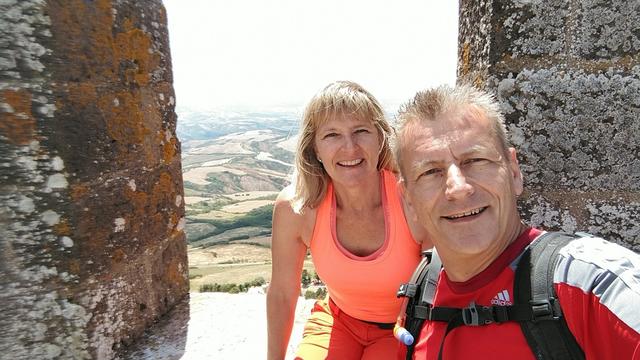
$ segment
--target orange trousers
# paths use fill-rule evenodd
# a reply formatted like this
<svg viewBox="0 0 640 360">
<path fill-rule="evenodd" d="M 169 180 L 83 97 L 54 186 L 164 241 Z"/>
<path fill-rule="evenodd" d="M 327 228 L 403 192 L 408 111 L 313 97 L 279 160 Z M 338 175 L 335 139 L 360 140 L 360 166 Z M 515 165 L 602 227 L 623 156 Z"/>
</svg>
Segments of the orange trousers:
<svg viewBox="0 0 640 360">
<path fill-rule="evenodd" d="M 399 342 L 394 338 L 392 329 L 382 329 L 377 325 L 354 318 L 341 311 L 328 297 L 327 300 L 317 300 L 303 331 L 303 337 L 296 354 L 296 360 L 317 360 L 321 359 L 350 360 L 378 360 L 397 359 L 400 349 Z"/>
</svg>

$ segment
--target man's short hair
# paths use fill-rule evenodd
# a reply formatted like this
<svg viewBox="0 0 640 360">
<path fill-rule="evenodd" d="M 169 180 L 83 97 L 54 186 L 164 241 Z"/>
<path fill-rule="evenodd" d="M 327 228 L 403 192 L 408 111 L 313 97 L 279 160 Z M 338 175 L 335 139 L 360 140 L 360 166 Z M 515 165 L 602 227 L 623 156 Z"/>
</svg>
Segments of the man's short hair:
<svg viewBox="0 0 640 360">
<path fill-rule="evenodd" d="M 436 88 L 429 89 L 418 92 L 414 97 L 400 107 L 397 117 L 397 134 L 394 141 L 393 148 L 394 156 L 403 177 L 404 175 L 400 160 L 402 155 L 405 132 L 408 126 L 412 124 L 439 120 L 445 115 L 460 111 L 473 111 L 486 117 L 493 125 L 493 130 L 502 147 L 503 152 L 507 155 L 510 145 L 507 139 L 507 132 L 504 117 L 500 110 L 499 104 L 494 96 L 488 92 L 467 84 L 459 84 L 454 87 L 443 85 Z"/>
</svg>

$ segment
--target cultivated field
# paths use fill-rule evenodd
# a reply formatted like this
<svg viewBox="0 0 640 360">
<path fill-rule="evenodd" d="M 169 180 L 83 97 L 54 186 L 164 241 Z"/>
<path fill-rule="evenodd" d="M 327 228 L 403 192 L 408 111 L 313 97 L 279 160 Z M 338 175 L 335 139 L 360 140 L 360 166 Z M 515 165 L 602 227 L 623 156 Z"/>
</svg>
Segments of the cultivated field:
<svg viewBox="0 0 640 360">
<path fill-rule="evenodd" d="M 221 210 L 225 212 L 240 214 L 245 213 L 257 208 L 274 203 L 272 200 L 248 200 L 224 206 Z"/>
<path fill-rule="evenodd" d="M 290 149 L 279 144 L 290 140 L 290 131 L 284 126 L 277 126 L 283 130 L 249 130 L 239 127 L 239 131 L 216 137 L 206 137 L 183 144 L 183 175 L 185 190 L 185 206 L 187 222 L 185 229 L 189 243 L 189 272 L 191 291 L 199 291 L 200 286 L 206 284 L 241 284 L 261 278 L 269 282 L 271 274 L 271 217 L 272 207 L 279 190 L 286 186 L 293 160 L 293 155 Z M 309 259 L 304 265 L 309 271 L 313 268 Z"/>
<path fill-rule="evenodd" d="M 263 246 L 243 243 L 233 243 L 231 244 L 216 245 L 205 248 L 190 248 L 188 252 L 190 285 L 191 291 L 198 291 L 200 286 L 204 284 L 219 284 L 234 283 L 238 284 L 252 281 L 257 278 L 262 278 L 269 282 L 271 275 L 271 249 Z M 310 271 L 314 269 L 309 257 L 305 262 L 304 268 Z M 247 242 L 256 241 L 261 239 L 248 239 Z"/>
</svg>

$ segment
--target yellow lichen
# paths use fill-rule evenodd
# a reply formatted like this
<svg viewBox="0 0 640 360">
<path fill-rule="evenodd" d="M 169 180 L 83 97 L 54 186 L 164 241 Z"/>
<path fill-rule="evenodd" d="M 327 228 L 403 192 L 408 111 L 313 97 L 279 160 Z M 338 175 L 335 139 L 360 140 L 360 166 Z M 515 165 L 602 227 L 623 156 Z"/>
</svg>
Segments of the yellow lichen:
<svg viewBox="0 0 640 360">
<path fill-rule="evenodd" d="M 68 268 L 71 273 L 76 275 L 80 274 L 80 261 L 77 259 L 70 259 L 68 262 Z"/>
<path fill-rule="evenodd" d="M 469 42 L 465 42 L 463 45 L 462 50 L 462 61 L 461 72 L 460 76 L 463 77 L 469 73 L 470 69 L 470 53 L 471 51 Z"/>
<path fill-rule="evenodd" d="M 110 137 L 117 141 L 125 143 L 133 143 L 142 144 L 149 131 L 144 124 L 144 119 L 140 96 L 139 92 L 121 91 L 114 94 L 106 94 L 97 100 L 98 105 L 105 117 L 106 123 L 106 129 Z"/>
<path fill-rule="evenodd" d="M 165 163 L 170 163 L 171 161 L 174 157 L 176 153 L 177 148 L 176 144 L 177 142 L 175 137 L 172 137 L 170 140 L 163 145 L 163 159 Z"/>
<path fill-rule="evenodd" d="M 120 248 L 119 248 L 115 250 L 112 255 L 112 258 L 114 262 L 119 263 L 126 259 L 126 253 Z"/>
<path fill-rule="evenodd" d="M 71 196 L 74 202 L 78 202 L 89 192 L 89 188 L 87 186 L 80 184 L 73 184 L 75 185 L 71 185 Z"/>
<path fill-rule="evenodd" d="M 34 138 L 35 134 L 36 123 L 31 111 L 31 104 L 32 96 L 27 90 L 3 90 L 0 94 L 0 101 L 9 105 L 13 110 L 13 112 L 0 112 L 0 131 L 9 141 L 15 145 L 26 145 Z"/>
<path fill-rule="evenodd" d="M 62 218 L 57 224 L 53 226 L 53 231 L 54 229 L 55 234 L 62 236 L 68 236 L 72 234 L 72 230 L 67 220 L 67 219 Z"/>
<path fill-rule="evenodd" d="M 157 67 L 159 62 L 156 56 L 148 50 L 151 49 L 151 40 L 148 35 L 141 30 L 136 28 L 116 34 L 114 45 L 114 52 L 116 60 L 128 60 L 136 66 L 125 69 L 125 83 L 136 83 L 141 86 L 147 85 L 149 81 L 151 72 L 153 68 Z M 125 22 L 125 28 L 132 28 L 131 22 L 128 18 Z"/>
</svg>

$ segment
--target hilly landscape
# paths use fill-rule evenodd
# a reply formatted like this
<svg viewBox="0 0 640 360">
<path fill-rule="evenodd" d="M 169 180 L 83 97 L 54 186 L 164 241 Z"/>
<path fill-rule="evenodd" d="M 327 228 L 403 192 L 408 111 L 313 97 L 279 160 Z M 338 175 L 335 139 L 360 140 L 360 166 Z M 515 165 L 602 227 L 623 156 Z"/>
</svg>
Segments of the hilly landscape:
<svg viewBox="0 0 640 360">
<path fill-rule="evenodd" d="M 215 285 L 269 282 L 271 267 L 271 222 L 273 203 L 279 191 L 288 184 L 293 167 L 294 151 L 297 139 L 299 112 L 295 109 L 279 109 L 262 112 L 252 111 L 195 111 L 190 109 L 178 108 L 178 135 L 182 143 L 182 159 L 187 223 L 185 229 L 189 246 L 189 257 L 191 292 Z M 311 270 L 311 263 L 308 259 L 304 266 Z"/>
</svg>

